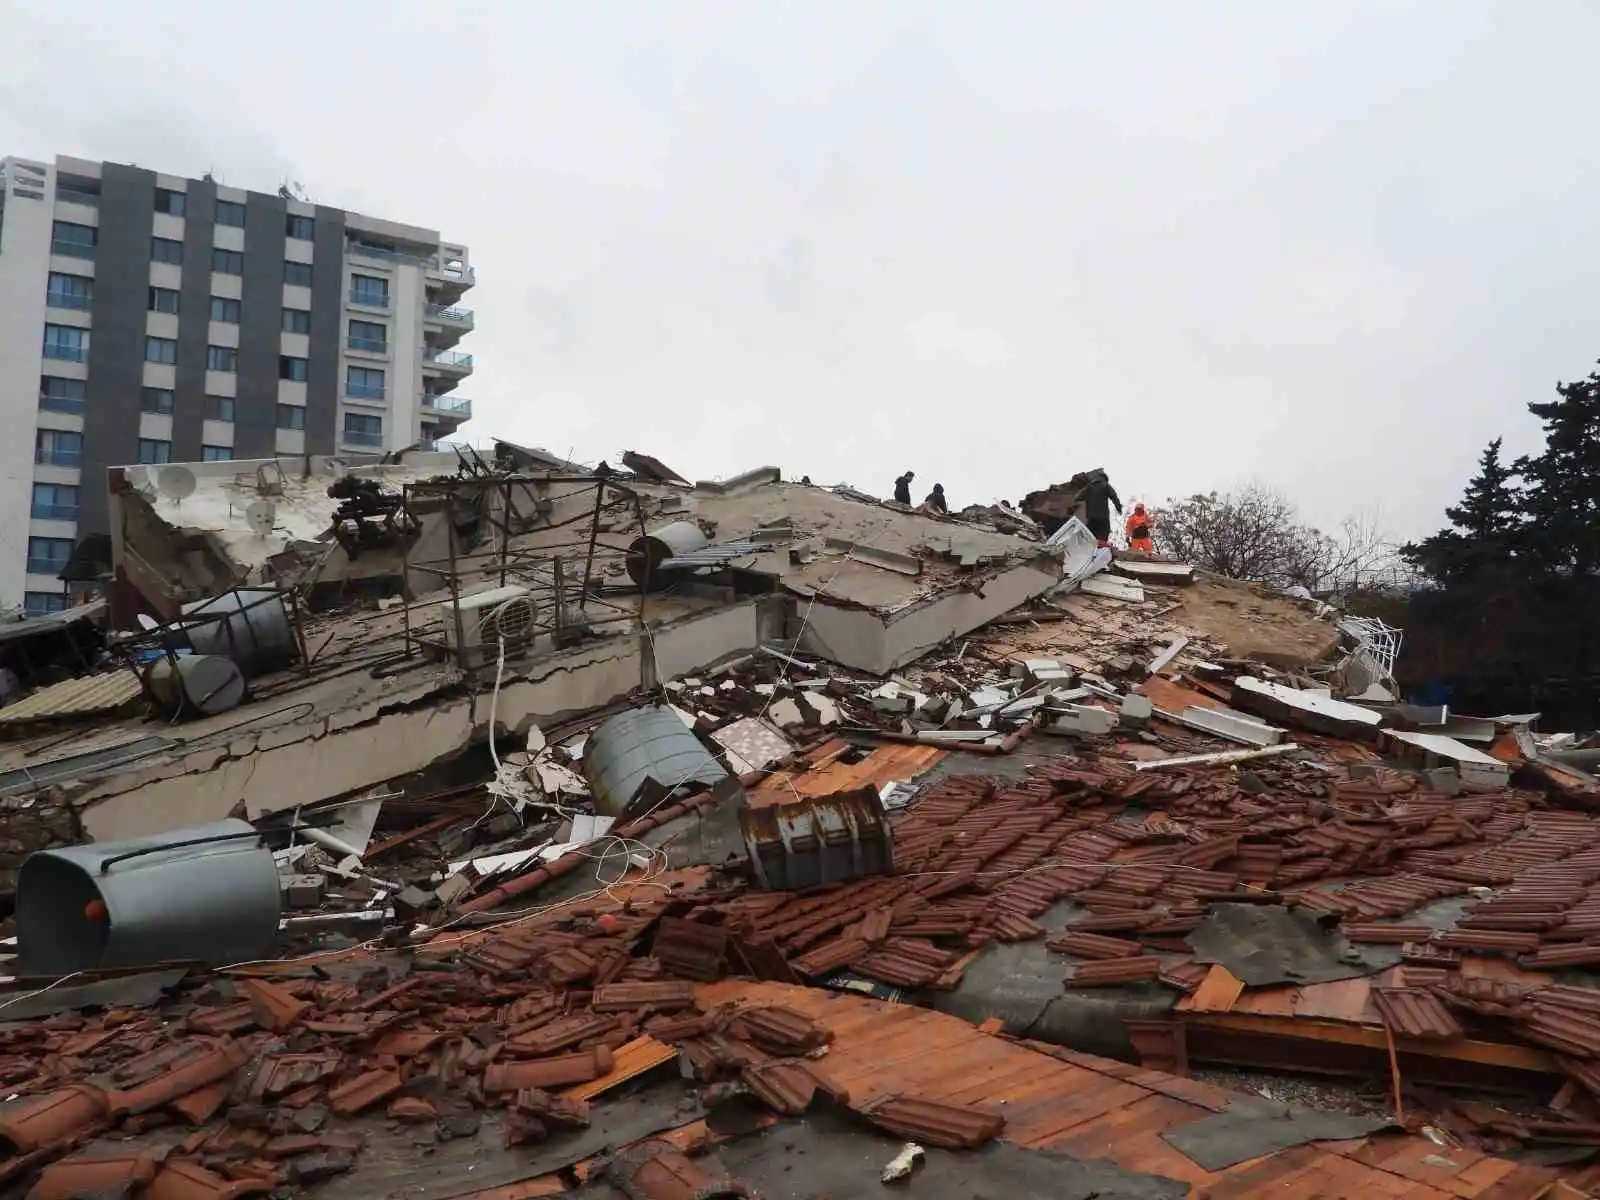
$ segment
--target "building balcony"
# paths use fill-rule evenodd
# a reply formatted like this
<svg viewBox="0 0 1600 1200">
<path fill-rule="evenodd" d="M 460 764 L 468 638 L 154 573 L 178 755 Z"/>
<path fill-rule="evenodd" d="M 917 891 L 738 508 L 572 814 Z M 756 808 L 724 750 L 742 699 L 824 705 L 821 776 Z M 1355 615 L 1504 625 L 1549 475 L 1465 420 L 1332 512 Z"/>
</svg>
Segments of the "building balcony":
<svg viewBox="0 0 1600 1200">
<path fill-rule="evenodd" d="M 387 354 L 388 344 L 386 340 L 380 339 L 357 337 L 348 337 L 347 342 L 348 349 L 375 354 Z"/>
<path fill-rule="evenodd" d="M 347 428 L 341 431 L 341 441 L 346 444 L 357 446 L 372 447 L 381 447 L 383 439 L 382 431 L 373 431 L 353 430 Z"/>
<path fill-rule="evenodd" d="M 63 239 L 52 239 L 51 248 L 51 253 L 58 256 L 93 260 L 95 256 L 95 245 Z"/>
<path fill-rule="evenodd" d="M 425 307 L 425 316 L 428 321 L 446 325 L 451 325 L 470 331 L 475 325 L 474 312 L 469 309 L 429 303 Z"/>
<path fill-rule="evenodd" d="M 39 464 L 76 468 L 81 466 L 82 458 L 81 451 L 58 450 L 45 447 L 36 447 L 35 462 Z"/>
<path fill-rule="evenodd" d="M 472 355 L 448 350 L 425 349 L 423 356 L 424 369 L 431 368 L 459 377 L 471 374 L 474 367 Z"/>
<path fill-rule="evenodd" d="M 391 303 L 389 295 L 385 293 L 364 292 L 352 289 L 347 296 L 350 304 L 374 308 L 388 309 Z"/>
<path fill-rule="evenodd" d="M 54 290 L 47 290 L 47 306 L 64 309 L 87 310 L 91 308 L 93 300 L 92 295 Z"/>
<path fill-rule="evenodd" d="M 423 393 L 423 408 L 433 412 L 459 417 L 462 421 L 470 419 L 472 411 L 472 403 L 470 399 L 430 393 Z"/>
<path fill-rule="evenodd" d="M 43 357 L 58 360 L 76 362 L 86 362 L 88 357 L 88 346 L 77 346 L 54 343 L 46 343 L 43 348 Z"/>
<path fill-rule="evenodd" d="M 31 509 L 31 517 L 35 519 L 74 522 L 78 519 L 80 508 L 76 505 L 64 505 L 32 504 Z"/>
<path fill-rule="evenodd" d="M 101 199 L 100 192 L 58 180 L 56 188 L 56 199 L 61 202 L 77 204 L 92 207 L 98 207 Z"/>
<path fill-rule="evenodd" d="M 346 384 L 346 395 L 351 398 L 370 401 L 383 401 L 386 397 L 386 387 L 380 384 L 374 385 L 362 385 Z"/>
</svg>

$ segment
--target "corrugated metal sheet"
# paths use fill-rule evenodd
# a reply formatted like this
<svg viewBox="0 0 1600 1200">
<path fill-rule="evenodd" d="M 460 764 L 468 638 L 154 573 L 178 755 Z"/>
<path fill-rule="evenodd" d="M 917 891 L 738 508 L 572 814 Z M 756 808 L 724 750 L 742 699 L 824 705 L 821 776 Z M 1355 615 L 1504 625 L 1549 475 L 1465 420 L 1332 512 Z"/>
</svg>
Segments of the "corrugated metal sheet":
<svg viewBox="0 0 1600 1200">
<path fill-rule="evenodd" d="M 136 700 L 142 693 L 142 686 L 131 671 L 124 670 L 104 674 L 69 680 L 39 690 L 0 710 L 0 725 L 12 725 L 92 714 L 117 709 Z"/>
<path fill-rule="evenodd" d="M 655 708 L 626 711 L 604 722 L 589 738 L 583 760 L 584 773 L 595 797 L 597 812 L 618 817 L 650 780 L 667 792 L 691 782 L 713 785 L 727 777 L 727 773 L 672 710 Z"/>
</svg>

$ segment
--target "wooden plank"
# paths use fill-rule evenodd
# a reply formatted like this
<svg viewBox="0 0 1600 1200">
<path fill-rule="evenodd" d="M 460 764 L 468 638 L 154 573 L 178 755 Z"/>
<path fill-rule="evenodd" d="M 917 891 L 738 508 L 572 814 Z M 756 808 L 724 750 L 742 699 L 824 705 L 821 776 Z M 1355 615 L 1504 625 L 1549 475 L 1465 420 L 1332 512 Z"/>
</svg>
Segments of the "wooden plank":
<svg viewBox="0 0 1600 1200">
<path fill-rule="evenodd" d="M 1188 1020 L 1200 1027 L 1254 1033 L 1287 1040 L 1302 1039 L 1368 1047 L 1387 1052 L 1384 1029 L 1299 1018 L 1285 1019 L 1226 1013 L 1193 1014 Z M 1561 1074 L 1553 1055 L 1530 1048 L 1462 1039 L 1445 1042 L 1426 1039 L 1396 1039 L 1402 1053 L 1550 1074 Z"/>
<path fill-rule="evenodd" d="M 1228 1013 L 1244 992 L 1244 984 L 1220 964 L 1213 964 L 1197 989 L 1177 1006 L 1180 1011 Z"/>
</svg>

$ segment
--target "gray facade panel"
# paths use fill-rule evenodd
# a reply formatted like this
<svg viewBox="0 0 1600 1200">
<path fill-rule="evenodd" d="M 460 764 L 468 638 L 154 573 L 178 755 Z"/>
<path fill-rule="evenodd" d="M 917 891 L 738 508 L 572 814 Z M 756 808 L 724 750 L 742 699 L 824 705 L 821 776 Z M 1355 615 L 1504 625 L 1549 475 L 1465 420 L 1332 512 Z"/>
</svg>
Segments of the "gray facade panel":
<svg viewBox="0 0 1600 1200">
<path fill-rule="evenodd" d="M 85 421 L 79 536 L 108 532 L 107 468 L 137 461 L 156 175 L 144 169 L 106 163 L 102 172 L 88 369 L 88 399 Z"/>
<path fill-rule="evenodd" d="M 279 196 L 250 192 L 247 199 L 237 389 L 235 405 L 234 456 L 241 459 L 274 456 L 282 323 L 286 202 Z"/>
<path fill-rule="evenodd" d="M 339 367 L 343 331 L 345 211 L 318 205 L 315 215 L 314 264 L 305 439 L 305 452 L 312 454 L 333 454 L 336 449 L 340 386 Z"/>
<path fill-rule="evenodd" d="M 176 370 L 176 401 L 172 425 L 172 462 L 186 462 L 200 460 L 205 402 L 205 381 L 211 289 L 211 264 L 216 208 L 216 187 L 213 181 L 188 181 L 185 205 L 184 253 L 179 305 L 178 356 Z"/>
</svg>

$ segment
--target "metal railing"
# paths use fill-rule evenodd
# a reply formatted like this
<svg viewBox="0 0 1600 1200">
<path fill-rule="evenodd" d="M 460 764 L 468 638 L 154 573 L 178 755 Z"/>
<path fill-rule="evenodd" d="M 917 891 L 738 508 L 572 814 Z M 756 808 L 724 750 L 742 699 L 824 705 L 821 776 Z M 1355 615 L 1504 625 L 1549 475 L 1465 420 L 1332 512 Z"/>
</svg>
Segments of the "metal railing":
<svg viewBox="0 0 1600 1200">
<path fill-rule="evenodd" d="M 347 345 L 349 349 L 373 353 L 387 353 L 388 344 L 386 340 L 351 336 L 347 340 Z"/>
<path fill-rule="evenodd" d="M 80 258 L 92 260 L 95 256 L 95 244 L 88 244 L 53 237 L 51 245 L 51 253 L 59 256 Z"/>
<path fill-rule="evenodd" d="M 92 294 L 63 291 L 56 289 L 48 289 L 47 294 L 47 306 L 65 309 L 87 310 L 92 307 Z"/>
<path fill-rule="evenodd" d="M 390 296 L 386 293 L 373 293 L 352 289 L 349 294 L 349 303 L 371 307 L 387 309 L 390 305 Z"/>
<path fill-rule="evenodd" d="M 99 193 L 76 187 L 74 185 L 57 181 L 56 198 L 59 202 L 74 203 L 92 207 L 98 207 L 101 198 Z"/>
<path fill-rule="evenodd" d="M 471 370 L 473 366 L 473 355 L 445 350 L 425 350 L 423 357 L 425 363 L 454 369 Z"/>
<path fill-rule="evenodd" d="M 472 408 L 472 401 L 467 398 L 459 398 L 429 393 L 425 393 L 423 399 L 423 407 L 437 411 L 470 417 Z"/>
<path fill-rule="evenodd" d="M 367 446 L 382 446 L 382 432 L 354 430 L 346 428 L 342 430 L 341 437 L 342 441 L 350 445 Z"/>
<path fill-rule="evenodd" d="M 47 358 L 75 362 L 85 362 L 89 353 L 86 346 L 78 345 L 70 345 L 46 342 L 43 348 L 43 356 Z"/>
<path fill-rule="evenodd" d="M 346 393 L 349 397 L 368 400 L 383 400 L 386 395 L 386 385 L 359 385 L 347 383 Z"/>
<path fill-rule="evenodd" d="M 36 503 L 31 506 L 31 516 L 35 519 L 48 520 L 77 521 L 80 510 L 80 505 L 56 505 Z"/>
<path fill-rule="evenodd" d="M 468 325 L 474 325 L 475 317 L 473 310 L 430 303 L 425 306 L 426 316 L 439 321 Z"/>
<path fill-rule="evenodd" d="M 36 447 L 35 462 L 41 464 L 54 465 L 68 467 L 76 467 L 80 465 L 82 460 L 82 451 L 64 450 L 45 447 Z"/>
</svg>

